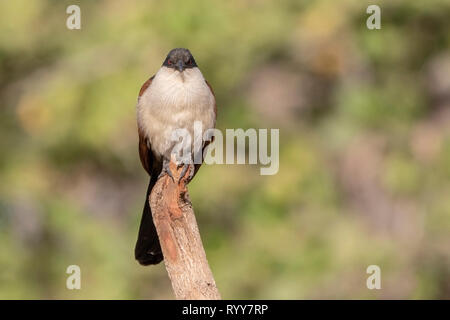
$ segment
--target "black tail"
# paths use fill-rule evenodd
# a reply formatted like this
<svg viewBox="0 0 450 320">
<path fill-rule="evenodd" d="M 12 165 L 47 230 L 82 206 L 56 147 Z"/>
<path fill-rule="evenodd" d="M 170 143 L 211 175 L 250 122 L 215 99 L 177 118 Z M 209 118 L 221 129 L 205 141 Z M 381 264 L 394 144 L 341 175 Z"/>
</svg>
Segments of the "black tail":
<svg viewBox="0 0 450 320">
<path fill-rule="evenodd" d="M 149 197 L 150 193 L 156 182 L 157 178 L 154 174 L 150 180 L 145 201 L 137 242 L 135 248 L 135 257 L 141 265 L 147 265 L 156 264 L 160 263 L 163 259 L 163 257 L 157 232 L 154 224 L 150 207 L 149 202 Z"/>
</svg>

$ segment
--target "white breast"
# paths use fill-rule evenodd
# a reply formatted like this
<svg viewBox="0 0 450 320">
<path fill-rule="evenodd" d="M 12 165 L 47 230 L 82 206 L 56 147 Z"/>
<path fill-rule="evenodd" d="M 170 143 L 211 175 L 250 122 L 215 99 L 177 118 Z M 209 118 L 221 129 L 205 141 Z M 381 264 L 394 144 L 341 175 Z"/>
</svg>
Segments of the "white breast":
<svg viewBox="0 0 450 320">
<path fill-rule="evenodd" d="M 198 68 L 188 68 L 181 73 L 171 68 L 161 67 L 149 87 L 138 100 L 137 108 L 138 124 L 148 138 L 153 152 L 159 155 L 165 154 L 173 147 L 172 136 L 172 132 L 176 129 L 187 129 L 193 138 L 193 125 L 195 121 L 200 121 L 204 130 L 215 127 L 215 113 L 214 109 L 215 101 L 211 91 L 207 85 L 203 76 Z"/>
</svg>

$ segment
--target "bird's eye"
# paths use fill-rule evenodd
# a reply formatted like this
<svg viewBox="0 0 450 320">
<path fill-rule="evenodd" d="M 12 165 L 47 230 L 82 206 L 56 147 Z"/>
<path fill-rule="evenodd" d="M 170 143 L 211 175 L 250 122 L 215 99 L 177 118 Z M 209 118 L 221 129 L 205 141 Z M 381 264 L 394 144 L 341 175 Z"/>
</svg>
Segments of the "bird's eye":
<svg viewBox="0 0 450 320">
<path fill-rule="evenodd" d="M 188 65 L 192 65 L 193 63 L 192 59 L 189 59 L 188 61 Z"/>
<path fill-rule="evenodd" d="M 172 60 L 169 59 L 168 61 L 168 65 L 172 65 L 173 64 Z"/>
</svg>

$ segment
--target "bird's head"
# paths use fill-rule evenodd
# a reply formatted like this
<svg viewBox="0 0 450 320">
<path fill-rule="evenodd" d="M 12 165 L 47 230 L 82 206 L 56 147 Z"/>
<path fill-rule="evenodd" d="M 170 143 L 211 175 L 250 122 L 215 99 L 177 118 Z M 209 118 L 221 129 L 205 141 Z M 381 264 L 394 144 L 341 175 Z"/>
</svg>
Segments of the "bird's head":
<svg viewBox="0 0 450 320">
<path fill-rule="evenodd" d="M 188 49 L 182 48 L 175 48 L 170 51 L 167 56 L 163 64 L 163 66 L 177 70 L 181 73 L 186 69 L 191 68 L 198 67 L 191 53 Z"/>
</svg>

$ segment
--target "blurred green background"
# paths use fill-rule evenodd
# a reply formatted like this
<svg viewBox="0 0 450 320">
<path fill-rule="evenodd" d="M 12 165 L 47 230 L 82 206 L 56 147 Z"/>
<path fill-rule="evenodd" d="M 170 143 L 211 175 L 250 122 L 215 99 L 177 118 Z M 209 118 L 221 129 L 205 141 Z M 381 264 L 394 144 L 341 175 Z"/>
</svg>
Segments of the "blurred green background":
<svg viewBox="0 0 450 320">
<path fill-rule="evenodd" d="M 173 299 L 173 294 L 164 266 L 142 267 L 134 260 L 133 252 L 148 180 L 138 158 L 135 106 L 140 86 L 157 71 L 170 48 L 188 47 L 215 91 L 219 109 L 218 128 L 280 128 L 280 171 L 274 176 L 259 176 L 259 165 L 204 165 L 189 188 L 210 265 L 222 295 L 226 299 L 403 298 L 450 298 L 450 1 L 376 1 L 381 7 L 381 30 L 366 29 L 366 7 L 373 2 L 357 0 L 331 1 L 264 0 L 194 1 L 54 1 L 0 0 L 0 298 Z M 82 267 L 82 290 L 66 290 L 66 268 L 73 263 Z M 82 30 L 66 29 L 66 8 L 73 3 L 81 6 Z M 381 266 L 381 290 L 366 289 L 366 267 L 373 264 Z"/>
</svg>

